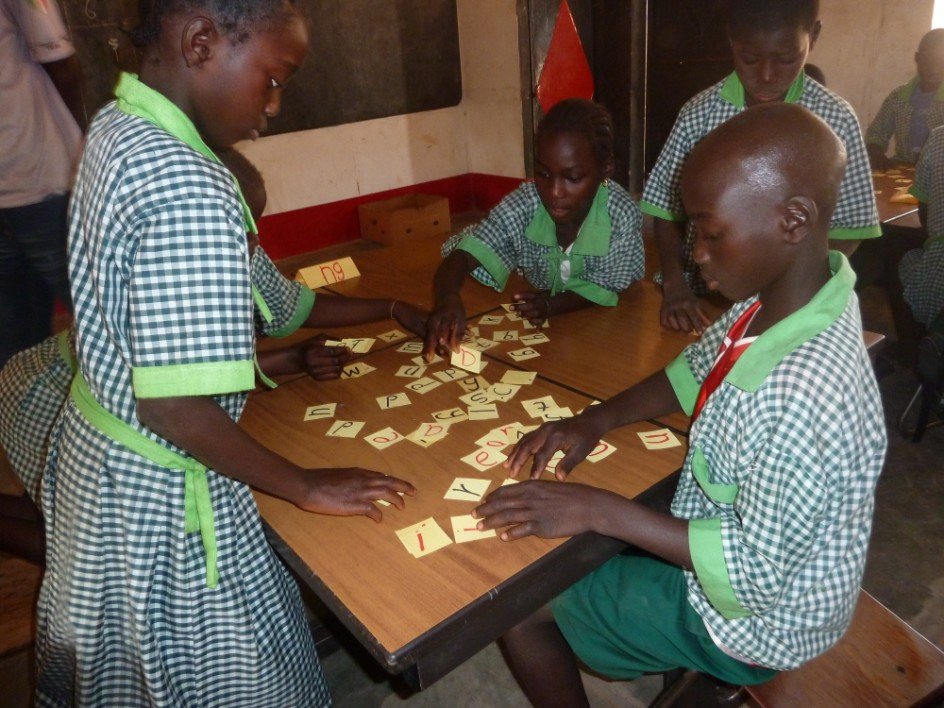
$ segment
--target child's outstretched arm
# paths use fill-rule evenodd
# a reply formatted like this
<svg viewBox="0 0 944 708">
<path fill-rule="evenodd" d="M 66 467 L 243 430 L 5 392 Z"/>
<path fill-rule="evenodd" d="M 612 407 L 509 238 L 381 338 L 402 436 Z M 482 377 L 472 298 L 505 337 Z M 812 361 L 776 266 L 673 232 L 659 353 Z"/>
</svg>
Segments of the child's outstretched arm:
<svg viewBox="0 0 944 708">
<path fill-rule="evenodd" d="M 516 444 L 504 465 L 513 477 L 517 476 L 528 459 L 534 457 L 529 474 L 532 479 L 540 478 L 552 456 L 560 450 L 566 454 L 556 468 L 556 479 L 563 481 L 572 469 L 591 452 L 601 438 L 612 429 L 638 421 L 655 418 L 680 410 L 681 406 L 666 373 L 661 369 L 637 384 L 598 405 L 588 406 L 581 414 L 571 418 L 543 424 L 540 428 L 527 434 Z"/>
<path fill-rule="evenodd" d="M 211 397 L 198 396 L 142 399 L 138 400 L 138 416 L 141 422 L 169 441 L 182 448 L 209 468 L 265 492 L 286 500 L 307 511 L 336 515 L 365 515 L 379 522 L 383 515 L 374 502 L 382 499 L 402 510 L 404 503 L 400 493 L 412 495 L 417 491 L 409 482 L 377 472 L 358 468 L 302 469 L 261 445 L 238 426 Z"/>
<path fill-rule="evenodd" d="M 319 295 L 305 323 L 305 327 L 337 327 L 367 323 L 389 318 L 396 319 L 400 325 L 422 337 L 426 332 L 426 323 L 428 315 L 424 310 L 408 302 L 399 300 L 348 297 Z"/>
<path fill-rule="evenodd" d="M 663 300 L 661 305 L 660 320 L 663 327 L 679 331 L 701 333 L 711 321 L 702 309 L 697 298 L 692 292 L 684 278 L 682 253 L 685 236 L 685 222 L 677 222 L 655 217 L 653 221 L 653 231 L 659 256 L 662 275 Z"/>
<path fill-rule="evenodd" d="M 433 353 L 446 357 L 457 348 L 466 330 L 465 312 L 460 295 L 461 288 L 469 274 L 479 265 L 478 260 L 464 250 L 457 249 L 444 258 L 434 275 L 434 306 L 426 324 L 426 335 L 423 355 L 430 359 Z"/>
<path fill-rule="evenodd" d="M 532 535 L 548 538 L 556 538 L 591 531 L 626 541 L 686 568 L 691 568 L 687 521 L 651 510 L 636 502 L 608 491 L 580 484 L 561 484 L 571 469 L 589 453 L 604 434 L 614 428 L 639 420 L 661 416 L 679 409 L 679 403 L 665 371 L 660 371 L 598 406 L 591 406 L 574 418 L 545 424 L 523 438 L 515 447 L 506 465 L 515 476 L 530 456 L 534 458 L 530 474 L 532 481 L 501 487 L 486 497 L 485 502 L 473 511 L 481 530 L 504 528 L 499 537 L 507 541 Z M 559 450 L 566 452 L 556 471 L 557 482 L 538 481 L 550 457 Z"/>
</svg>

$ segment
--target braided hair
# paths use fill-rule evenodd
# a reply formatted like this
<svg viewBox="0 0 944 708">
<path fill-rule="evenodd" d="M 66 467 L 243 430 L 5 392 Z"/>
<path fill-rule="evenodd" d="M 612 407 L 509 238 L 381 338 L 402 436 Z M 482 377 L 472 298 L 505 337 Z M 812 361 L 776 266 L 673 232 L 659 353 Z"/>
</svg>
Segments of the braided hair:
<svg viewBox="0 0 944 708">
<path fill-rule="evenodd" d="M 592 148 L 595 158 L 601 166 L 614 159 L 614 129 L 611 116 L 604 106 L 587 99 L 569 98 L 556 103 L 547 113 L 538 125 L 536 133 L 536 142 L 546 135 L 553 133 L 573 132 L 584 135 Z"/>
<path fill-rule="evenodd" d="M 136 47 L 143 48 L 155 43 L 161 33 L 161 24 L 163 19 L 176 13 L 200 9 L 204 9 L 213 16 L 214 21 L 222 34 L 228 37 L 233 44 L 245 42 L 262 23 L 274 23 L 296 12 L 296 0 L 139 0 L 138 18 L 139 24 L 131 33 L 132 41 Z"/>
</svg>

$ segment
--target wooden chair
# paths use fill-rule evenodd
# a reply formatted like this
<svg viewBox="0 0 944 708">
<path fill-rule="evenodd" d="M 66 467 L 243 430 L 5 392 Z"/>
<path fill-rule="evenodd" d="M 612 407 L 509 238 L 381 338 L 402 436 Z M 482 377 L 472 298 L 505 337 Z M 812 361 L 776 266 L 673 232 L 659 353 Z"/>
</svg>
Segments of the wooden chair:
<svg viewBox="0 0 944 708">
<path fill-rule="evenodd" d="M 944 652 L 926 639 L 866 592 L 862 590 L 849 631 L 832 649 L 797 669 L 781 673 L 767 683 L 745 687 L 738 699 L 719 689 L 716 679 L 694 671 L 679 672 L 649 708 L 741 706 L 746 693 L 750 705 L 766 708 L 930 708 L 944 705 Z"/>
</svg>

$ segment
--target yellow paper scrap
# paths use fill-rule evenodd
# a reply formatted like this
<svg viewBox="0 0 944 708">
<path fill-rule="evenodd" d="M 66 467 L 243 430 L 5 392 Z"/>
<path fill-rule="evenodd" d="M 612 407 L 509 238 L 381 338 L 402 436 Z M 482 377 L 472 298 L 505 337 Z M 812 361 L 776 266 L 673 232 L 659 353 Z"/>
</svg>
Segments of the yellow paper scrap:
<svg viewBox="0 0 944 708">
<path fill-rule="evenodd" d="M 330 403 L 312 406 L 307 408 L 303 420 L 308 421 L 334 417 L 336 410 L 337 403 Z"/>
<path fill-rule="evenodd" d="M 450 517 L 456 544 L 478 540 L 497 536 L 495 529 L 491 529 L 483 531 L 479 531 L 476 526 L 479 520 L 474 518 L 470 515 Z"/>
<path fill-rule="evenodd" d="M 424 520 L 396 532 L 398 537 L 406 548 L 413 556 L 418 558 L 440 549 L 452 543 L 448 535 L 441 529 L 433 518 L 430 517 Z"/>
<path fill-rule="evenodd" d="M 325 435 L 333 437 L 355 438 L 365 424 L 364 422 L 354 421 L 337 420 Z"/>
<path fill-rule="evenodd" d="M 346 257 L 300 269 L 296 275 L 296 280 L 303 283 L 313 289 L 333 284 L 358 277 L 360 274 L 351 257 Z"/>
</svg>

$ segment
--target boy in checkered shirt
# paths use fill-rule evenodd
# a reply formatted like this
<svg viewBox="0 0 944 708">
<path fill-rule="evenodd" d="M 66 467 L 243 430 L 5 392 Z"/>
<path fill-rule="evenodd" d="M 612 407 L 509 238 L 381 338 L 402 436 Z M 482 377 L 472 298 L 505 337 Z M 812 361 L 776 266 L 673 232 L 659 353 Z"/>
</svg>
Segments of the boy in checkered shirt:
<svg viewBox="0 0 944 708">
<path fill-rule="evenodd" d="M 837 642 L 850 624 L 864 567 L 874 507 L 874 490 L 885 456 L 885 428 L 878 390 L 864 346 L 853 275 L 844 254 L 828 250 L 828 229 L 846 162 L 846 150 L 827 124 L 804 107 L 775 102 L 746 110 L 706 136 L 689 155 L 682 182 L 683 202 L 695 225 L 694 255 L 709 285 L 736 304 L 662 372 L 573 418 L 543 426 L 520 440 L 507 462 L 515 476 L 533 455 L 529 481 L 496 489 L 474 513 L 481 529 L 496 528 L 505 542 L 525 536 L 563 537 L 591 531 L 617 538 L 648 553 L 618 555 L 577 583 L 504 637 L 512 670 L 535 705 L 587 706 L 576 658 L 598 673 L 621 679 L 678 668 L 695 669 L 737 685 L 759 683 L 814 658 Z M 610 429 L 641 420 L 658 418 L 681 408 L 692 414 L 689 448 L 669 515 L 607 491 L 563 480 Z M 565 451 L 553 482 L 539 480 L 552 454 Z"/>
<path fill-rule="evenodd" d="M 751 105 L 774 101 L 794 102 L 811 110 L 828 123 L 846 147 L 847 165 L 829 231 L 831 247 L 849 256 L 861 240 L 881 236 L 867 153 L 855 112 L 846 101 L 817 82 L 806 77 L 802 68 L 821 31 L 818 0 L 726 0 L 727 30 L 735 71 L 723 80 L 692 98 L 684 105 L 646 183 L 640 204 L 641 211 L 654 217 L 654 233 L 660 259 L 663 294 L 661 321 L 666 328 L 700 333 L 709 322 L 695 295 L 705 295 L 704 285 L 691 258 L 693 226 L 681 199 L 680 180 L 685 159 L 695 144 L 707 133 Z"/>
</svg>

